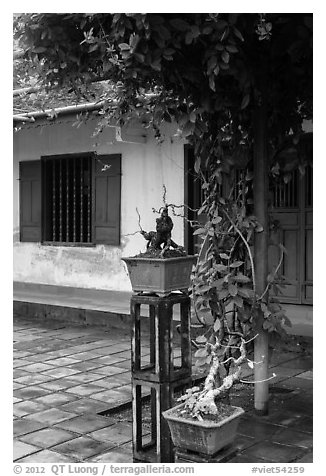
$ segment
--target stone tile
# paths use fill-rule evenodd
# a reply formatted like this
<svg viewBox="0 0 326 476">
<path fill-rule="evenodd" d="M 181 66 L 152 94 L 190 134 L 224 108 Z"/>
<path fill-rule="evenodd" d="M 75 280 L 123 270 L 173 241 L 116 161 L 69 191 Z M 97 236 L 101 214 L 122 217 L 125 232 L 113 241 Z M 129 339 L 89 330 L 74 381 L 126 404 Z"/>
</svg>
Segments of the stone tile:
<svg viewBox="0 0 326 476">
<path fill-rule="evenodd" d="M 103 365 L 98 362 L 98 359 L 92 359 L 84 362 L 80 362 L 73 364 L 69 365 L 69 368 L 83 372 L 89 371 L 100 367 Z"/>
<path fill-rule="evenodd" d="M 19 436 L 34 432 L 43 428 L 47 426 L 45 425 L 47 424 L 36 421 L 29 419 L 23 418 L 22 418 L 15 420 L 13 423 L 13 432 L 14 436 Z"/>
<path fill-rule="evenodd" d="M 108 384 L 109 388 L 113 388 L 113 384 L 115 384 L 114 387 L 119 387 L 124 385 L 131 384 L 131 376 L 129 372 L 121 374 L 119 374 L 111 375 L 113 376 L 104 377 L 103 380 L 98 380 L 97 382 L 103 386 L 105 381 L 109 383 Z"/>
<path fill-rule="evenodd" d="M 279 383 L 279 385 L 288 388 L 299 389 L 304 390 L 313 388 L 313 380 L 303 378 L 299 377 L 292 377 L 290 378 L 285 380 Z M 303 374 L 298 374 L 301 375 Z"/>
<path fill-rule="evenodd" d="M 78 400 L 61 406 L 61 409 L 69 412 L 73 412 L 79 414 L 89 413 L 96 414 L 100 412 L 104 411 L 108 408 L 106 403 L 86 398 L 83 398 Z"/>
<path fill-rule="evenodd" d="M 85 340 L 83 339 L 77 339 L 79 340 L 74 340 L 72 341 L 74 350 L 75 350 L 75 354 L 78 354 L 84 352 L 92 352 L 92 351 L 94 347 L 94 342 L 88 342 L 83 344 L 79 342 Z M 96 347 L 96 342 L 95 345 Z"/>
<path fill-rule="evenodd" d="M 36 413 L 46 409 L 47 407 L 41 404 L 42 403 L 37 403 L 33 401 L 26 400 L 21 402 L 13 404 L 13 414 L 18 417 L 26 416 L 27 415 Z"/>
<path fill-rule="evenodd" d="M 40 450 L 41 449 L 37 447 L 17 440 L 14 440 L 13 447 L 13 461 L 15 461 L 26 456 L 36 452 Z"/>
<path fill-rule="evenodd" d="M 123 357 L 120 357 L 115 354 L 113 355 L 107 355 L 100 357 L 97 358 L 97 361 L 101 363 L 103 366 L 110 365 L 123 362 L 127 360 Z M 130 360 L 129 361 L 130 363 Z"/>
<path fill-rule="evenodd" d="M 300 399 L 296 398 L 298 399 L 285 400 L 287 401 L 282 402 L 282 408 L 288 411 L 294 412 L 307 416 L 312 416 L 313 414 L 313 407 L 312 403 L 311 398 L 304 399 Z"/>
<path fill-rule="evenodd" d="M 302 371 L 299 369 L 283 367 L 282 368 L 279 364 L 278 366 L 274 367 L 269 371 L 269 375 L 272 376 L 275 372 L 276 376 L 272 381 L 271 379 L 271 383 L 276 384 L 274 383 L 280 382 L 286 379 L 294 376 L 299 374 Z"/>
<path fill-rule="evenodd" d="M 124 345 L 123 339 L 120 339 L 120 337 L 110 339 L 110 337 L 109 336 L 107 340 L 99 340 L 95 342 L 94 341 L 93 350 L 94 352 L 95 350 L 103 355 L 108 355 L 110 350 L 113 346 L 120 345 Z M 117 344 L 117 340 L 121 340 L 121 342 Z M 130 349 L 130 345 L 129 343 L 129 347 Z"/>
<path fill-rule="evenodd" d="M 108 376 L 120 374 L 126 372 L 126 368 L 110 365 L 102 367 L 93 370 L 95 371 L 93 372 Z"/>
<path fill-rule="evenodd" d="M 124 423 L 117 423 L 114 425 L 97 430 L 89 434 L 93 438 L 100 441 L 110 442 L 116 445 L 120 445 L 125 443 L 131 441 L 132 437 L 132 429 L 131 425 L 128 425 Z"/>
<path fill-rule="evenodd" d="M 77 416 L 76 414 L 64 411 L 60 409 L 52 408 L 50 408 L 43 411 L 36 413 L 33 414 L 33 420 L 39 421 L 43 423 L 47 423 L 50 425 L 52 425 L 73 417 Z"/>
<path fill-rule="evenodd" d="M 131 349 L 131 345 L 130 342 L 123 342 L 115 344 L 96 349 L 93 349 L 93 352 L 102 355 L 109 355 L 116 354 L 123 351 L 129 350 L 130 353 Z"/>
<path fill-rule="evenodd" d="M 78 338 L 80 335 L 80 333 L 75 331 L 70 331 L 69 329 L 65 328 L 64 332 L 60 333 L 61 339 L 66 340 L 70 340 L 76 338 Z"/>
<path fill-rule="evenodd" d="M 58 452 L 77 459 L 80 461 L 103 452 L 107 450 L 107 443 L 102 443 L 91 438 L 82 436 L 75 439 L 61 444 L 53 447 L 52 448 L 53 451 Z"/>
<path fill-rule="evenodd" d="M 74 355 L 74 351 L 73 348 L 71 348 L 67 347 L 69 348 L 59 349 L 52 351 L 47 352 L 47 354 L 51 356 L 52 359 L 63 357 Z"/>
<path fill-rule="evenodd" d="M 89 433 L 96 430 L 109 426 L 115 423 L 116 421 L 107 417 L 99 416 L 95 414 L 84 414 L 84 415 L 59 423 L 56 426 L 73 432 L 82 434 Z"/>
<path fill-rule="evenodd" d="M 23 387 L 25 386 L 17 382 L 13 382 L 13 385 L 12 383 L 13 390 L 17 390 L 21 388 L 25 388 Z"/>
<path fill-rule="evenodd" d="M 50 392 L 41 387 L 36 385 L 33 386 L 28 386 L 14 391 L 14 395 L 19 398 L 26 399 L 32 399 L 46 395 Z"/>
<path fill-rule="evenodd" d="M 262 440 L 267 438 L 271 438 L 271 437 L 279 428 L 279 426 L 266 423 L 262 423 L 258 421 L 251 418 L 243 418 L 240 422 L 238 429 L 238 434 L 252 437 L 258 440 Z"/>
<path fill-rule="evenodd" d="M 255 438 L 247 436 L 239 435 L 237 435 L 234 443 L 238 451 L 242 451 L 244 449 L 249 447 L 255 443 L 256 442 Z"/>
<path fill-rule="evenodd" d="M 94 393 L 99 392 L 103 389 L 102 388 L 98 386 L 91 384 L 86 384 L 84 385 L 78 385 L 73 387 L 66 390 L 66 392 L 76 394 L 74 395 L 83 396 L 88 396 Z"/>
<path fill-rule="evenodd" d="M 74 353 L 74 358 L 75 358 L 81 361 L 85 361 L 97 358 L 99 357 L 99 355 L 93 352 L 93 351 L 91 352 L 86 352 Z"/>
<path fill-rule="evenodd" d="M 39 402 L 47 406 L 53 407 L 62 405 L 78 399 L 78 397 L 74 395 L 61 392 L 56 392 L 58 393 L 54 393 L 37 398 L 35 401 Z"/>
<path fill-rule="evenodd" d="M 66 367 L 59 367 L 57 368 L 53 368 L 52 370 L 48 370 L 42 373 L 42 375 L 54 377 L 54 378 L 58 379 L 71 376 L 79 372 L 78 370 L 74 370 L 70 368 Z"/>
<path fill-rule="evenodd" d="M 89 372 L 80 372 L 80 373 L 73 376 L 73 378 L 76 382 L 83 383 L 93 382 L 97 380 L 101 379 L 103 376 L 97 373 Z M 95 383 L 95 385 L 97 385 L 96 382 Z"/>
<path fill-rule="evenodd" d="M 304 449 L 294 446 L 284 445 L 270 441 L 265 440 L 251 446 L 243 451 L 242 455 L 253 458 L 258 458 L 271 463 L 290 463 L 295 461 L 304 454 Z"/>
<path fill-rule="evenodd" d="M 18 368 L 23 367 L 27 365 L 29 365 L 32 363 L 28 360 L 24 359 L 18 359 L 13 362 L 13 368 Z"/>
<path fill-rule="evenodd" d="M 254 456 L 240 454 L 236 456 L 228 461 L 228 463 L 265 463 L 265 461 Z"/>
<path fill-rule="evenodd" d="M 133 463 L 133 457 L 132 452 L 122 451 L 116 450 L 112 450 L 97 456 L 89 459 L 88 462 L 99 463 L 108 463 L 106 462 L 115 463 Z"/>
<path fill-rule="evenodd" d="M 298 459 L 296 462 L 296 464 L 301 463 L 313 463 L 313 453 L 311 452 L 306 453 L 303 457 Z"/>
<path fill-rule="evenodd" d="M 20 378 L 25 377 L 30 375 L 29 372 L 26 371 L 21 369 L 15 369 L 13 372 L 13 379 L 19 381 Z"/>
<path fill-rule="evenodd" d="M 64 378 L 60 379 L 54 379 L 48 382 L 45 382 L 39 385 L 43 388 L 50 391 L 58 391 L 67 389 L 72 387 L 78 385 L 77 381 L 73 380 L 73 378 Z"/>
<path fill-rule="evenodd" d="M 32 355 L 28 357 L 28 360 L 32 362 L 39 362 L 46 363 L 50 360 L 53 360 L 55 357 L 55 355 L 53 355 L 53 352 L 45 352 L 41 353 L 37 353 Z"/>
<path fill-rule="evenodd" d="M 66 456 L 53 451 L 45 449 L 40 451 L 39 452 L 29 456 L 23 458 L 18 461 L 21 463 L 57 463 L 72 463 L 76 461 L 71 457 Z"/>
<path fill-rule="evenodd" d="M 307 371 L 297 376 L 303 379 L 307 379 L 312 380 L 313 378 L 313 371 Z"/>
<path fill-rule="evenodd" d="M 311 370 L 313 366 L 313 360 L 311 357 L 307 356 L 308 357 L 300 357 L 278 364 L 282 367 L 285 367 L 294 369 L 305 370 Z"/>
<path fill-rule="evenodd" d="M 113 379 L 109 378 L 101 378 L 100 380 L 96 380 L 96 385 L 102 387 L 106 389 L 112 389 L 117 388 L 122 385 L 121 384 L 122 382 L 120 381 L 119 383 L 118 379 L 111 380 Z M 102 375 L 101 377 L 103 377 Z"/>
<path fill-rule="evenodd" d="M 86 350 L 92 350 L 99 349 L 104 352 L 103 353 L 103 354 L 106 353 L 106 349 L 111 345 L 117 344 L 115 343 L 117 342 L 111 339 L 109 339 L 103 342 L 102 340 L 97 340 L 93 342 L 88 344 Z M 105 344 L 105 345 L 102 344 L 106 343 Z"/>
<path fill-rule="evenodd" d="M 34 346 L 34 350 L 39 353 L 42 353 L 54 351 L 67 348 L 66 347 L 66 343 L 64 341 L 57 339 L 52 339 L 47 342 L 43 340 L 42 339 L 42 344 L 37 346 Z"/>
<path fill-rule="evenodd" d="M 115 403 L 119 405 L 126 402 L 131 401 L 131 393 L 128 395 L 124 393 L 120 393 L 115 390 L 105 390 L 101 389 L 102 391 L 90 395 L 90 398 L 93 399 L 105 402 L 108 406 L 112 407 L 113 406 L 108 404 L 110 404 Z"/>
<path fill-rule="evenodd" d="M 131 353 L 130 349 L 126 350 L 125 350 L 114 354 L 115 357 L 126 359 L 131 359 Z"/>
<path fill-rule="evenodd" d="M 131 373 L 132 372 L 128 371 L 122 374 L 118 375 L 116 375 L 116 378 L 122 383 L 128 384 L 126 383 L 131 383 Z"/>
<path fill-rule="evenodd" d="M 132 452 L 133 448 L 133 444 L 132 441 L 128 441 L 128 442 L 120 446 L 119 445 L 119 450 L 123 451 Z"/>
<path fill-rule="evenodd" d="M 13 357 L 14 359 L 18 359 L 22 358 L 29 357 L 34 354 L 31 354 L 31 352 L 25 351 L 24 351 L 14 350 L 13 353 Z"/>
<path fill-rule="evenodd" d="M 302 415 L 293 425 L 293 429 L 304 432 L 313 434 L 313 418 Z"/>
<path fill-rule="evenodd" d="M 287 444 L 293 446 L 297 446 L 311 449 L 313 445 L 312 435 L 307 433 L 306 433 L 292 429 L 280 429 L 271 437 L 272 441 L 283 444 Z"/>
<path fill-rule="evenodd" d="M 41 430 L 19 437 L 20 441 L 36 446 L 43 448 L 48 448 L 53 446 L 75 438 L 76 435 L 64 430 L 57 428 L 46 428 Z"/>
<path fill-rule="evenodd" d="M 69 366 L 70 364 L 74 364 L 80 362 L 80 360 L 72 358 L 73 357 L 58 357 L 60 358 L 52 359 L 46 361 L 47 363 L 56 367 L 61 366 Z"/>
<path fill-rule="evenodd" d="M 126 369 L 131 370 L 131 361 L 129 360 L 126 360 L 118 362 L 119 367 L 122 368 Z M 149 362 L 149 360 L 142 359 L 142 364 L 146 361 L 147 364 Z"/>
<path fill-rule="evenodd" d="M 22 401 L 23 400 L 14 396 L 13 399 L 13 403 L 18 403 Z"/>
<path fill-rule="evenodd" d="M 26 365 L 23 370 L 27 372 L 42 372 L 48 370 L 53 370 L 53 366 L 43 363 L 31 363 L 33 364 Z"/>
<path fill-rule="evenodd" d="M 27 386 L 32 385 L 36 385 L 47 382 L 48 382 L 54 379 L 50 376 L 46 376 L 42 374 L 32 373 L 25 373 L 27 374 L 16 379 L 16 382 L 23 384 Z"/>
<path fill-rule="evenodd" d="M 116 389 L 117 392 L 126 395 L 131 396 L 132 388 L 131 383 L 127 384 L 122 385 Z"/>
<path fill-rule="evenodd" d="M 283 426 L 289 427 L 294 425 L 301 417 L 301 415 L 287 411 L 275 409 L 271 411 L 270 411 L 268 415 L 266 416 L 253 416 L 256 420 L 260 420 L 262 422 Z"/>
</svg>

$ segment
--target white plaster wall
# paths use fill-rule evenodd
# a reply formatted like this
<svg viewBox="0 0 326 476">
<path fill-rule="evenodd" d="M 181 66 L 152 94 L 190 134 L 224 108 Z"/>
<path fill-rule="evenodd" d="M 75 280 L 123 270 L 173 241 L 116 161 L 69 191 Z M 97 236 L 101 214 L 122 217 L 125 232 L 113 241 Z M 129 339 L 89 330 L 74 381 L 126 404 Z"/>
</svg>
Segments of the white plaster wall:
<svg viewBox="0 0 326 476">
<path fill-rule="evenodd" d="M 13 202 L 14 246 L 14 280 L 16 281 L 112 290 L 131 290 L 130 283 L 121 257 L 135 254 L 145 249 L 145 241 L 139 234 L 127 236 L 139 229 L 136 206 L 141 216 L 142 229 L 149 230 L 155 229 L 155 219 L 157 215 L 152 212 L 152 207 L 158 208 L 162 206 L 163 183 L 166 185 L 168 203 L 184 204 L 184 166 L 183 143 L 173 135 L 175 131 L 172 126 L 165 130 L 165 142 L 158 144 L 148 131 L 138 128 L 127 132 L 136 141 L 141 140 L 141 134 L 147 134 L 146 143 L 134 143 L 116 142 L 114 128 L 108 128 L 97 137 L 91 137 L 96 123 L 96 118 L 78 128 L 71 126 L 75 119 L 66 117 L 50 124 L 45 120 L 23 127 L 14 134 L 14 164 L 13 168 L 14 192 Z M 101 245 L 94 247 L 74 247 L 46 246 L 39 243 L 19 243 L 19 196 L 18 165 L 20 161 L 37 160 L 43 155 L 51 155 L 92 151 L 102 154 L 117 153 L 122 154 L 121 209 L 121 243 L 120 247 Z M 173 240 L 182 245 L 184 238 L 183 219 L 175 216 L 174 220 Z"/>
</svg>

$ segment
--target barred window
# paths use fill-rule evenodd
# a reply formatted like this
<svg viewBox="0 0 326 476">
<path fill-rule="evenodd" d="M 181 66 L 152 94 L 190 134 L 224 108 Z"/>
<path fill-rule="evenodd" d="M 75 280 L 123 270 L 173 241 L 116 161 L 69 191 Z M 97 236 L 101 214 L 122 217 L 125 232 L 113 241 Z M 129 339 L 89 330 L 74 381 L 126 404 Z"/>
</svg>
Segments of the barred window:
<svg viewBox="0 0 326 476">
<path fill-rule="evenodd" d="M 72 154 L 74 155 L 42 157 L 39 161 L 20 162 L 20 233 L 21 241 L 41 241 L 45 244 L 80 245 L 101 243 L 118 245 L 120 241 L 120 200 L 121 178 L 121 156 L 117 154 L 102 156 L 97 156 L 93 154 Z"/>
</svg>

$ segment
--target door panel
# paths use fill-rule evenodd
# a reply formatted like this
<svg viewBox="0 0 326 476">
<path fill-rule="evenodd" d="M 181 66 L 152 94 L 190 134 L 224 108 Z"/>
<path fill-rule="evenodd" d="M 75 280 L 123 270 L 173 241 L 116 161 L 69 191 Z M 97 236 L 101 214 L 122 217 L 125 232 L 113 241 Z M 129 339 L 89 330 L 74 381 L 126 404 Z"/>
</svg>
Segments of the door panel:
<svg viewBox="0 0 326 476">
<path fill-rule="evenodd" d="M 299 214 L 297 210 L 292 212 L 272 213 L 272 219 L 277 221 L 277 229 L 271 236 L 271 240 L 274 244 L 269 247 L 269 272 L 271 272 L 277 267 L 281 257 L 281 251 L 278 245 L 283 244 L 287 252 L 283 255 L 283 260 L 279 274 L 285 277 L 284 285 L 281 289 L 282 293 L 279 297 L 279 301 L 293 303 L 300 303 L 300 237 Z"/>
<path fill-rule="evenodd" d="M 312 169 L 308 165 L 305 176 L 301 176 L 297 171 L 292 173 L 292 178 L 289 183 L 275 186 L 273 190 L 273 206 L 271 210 L 272 219 L 275 220 L 278 227 L 271 237 L 274 243 L 283 243 L 287 252 L 284 256 L 284 260 L 281 269 L 281 273 L 285 278 L 285 286 L 282 290 L 283 294 L 279 300 L 287 303 L 312 304 L 313 268 L 313 223 L 312 200 Z M 280 258 L 280 253 L 275 246 L 269 248 L 269 270 L 275 267 Z"/>
</svg>

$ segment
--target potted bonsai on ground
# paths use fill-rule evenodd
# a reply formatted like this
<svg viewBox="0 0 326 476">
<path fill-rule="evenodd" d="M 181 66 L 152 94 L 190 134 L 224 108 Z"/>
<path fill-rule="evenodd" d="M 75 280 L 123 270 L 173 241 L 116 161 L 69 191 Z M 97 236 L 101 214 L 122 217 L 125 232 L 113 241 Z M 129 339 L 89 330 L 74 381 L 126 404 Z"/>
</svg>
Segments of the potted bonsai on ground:
<svg viewBox="0 0 326 476">
<path fill-rule="evenodd" d="M 281 245 L 281 257 L 278 265 L 268 277 L 267 287 L 261 295 L 256 292 L 255 271 L 252 253 L 252 238 L 254 233 L 260 233 L 263 229 L 254 216 L 249 214 L 250 207 L 247 198 L 251 178 L 249 173 L 238 182 L 228 198 L 219 195 L 220 188 L 214 178 L 204 183 L 203 188 L 206 192 L 206 198 L 199 212 L 206 214 L 206 225 L 199 225 L 194 233 L 202 238 L 202 246 L 191 280 L 191 292 L 194 315 L 198 320 L 203 332 L 193 341 L 197 348 L 195 355 L 197 366 L 207 372 L 207 376 L 202 387 L 196 386 L 187 390 L 178 400 L 183 403 L 162 413 L 169 425 L 174 445 L 183 450 L 213 455 L 231 443 L 235 438 L 239 417 L 245 412 L 240 408 L 229 405 L 229 393 L 233 385 L 238 382 L 249 383 L 258 383 L 253 381 L 244 380 L 243 367 L 252 369 L 256 363 L 250 358 L 253 341 L 258 336 L 257 317 L 262 311 L 264 316 L 263 328 L 269 332 L 271 345 L 275 336 L 286 333 L 282 325 L 291 325 L 276 298 L 282 284 L 277 274 L 280 268 L 284 250 Z"/>
<path fill-rule="evenodd" d="M 211 353 L 213 357 L 213 362 L 202 388 L 196 386 L 189 389 L 178 400 L 184 402 L 162 413 L 168 422 L 173 442 L 177 448 L 207 455 L 214 455 L 234 441 L 240 417 L 245 412 L 242 408 L 225 404 L 223 399 L 234 383 L 240 379 L 241 369 L 241 364 L 246 361 L 246 342 L 242 340 L 239 359 L 231 358 L 234 368 L 234 372 L 224 377 L 221 385 L 216 386 L 220 374 L 219 343 L 211 346 Z"/>
</svg>

